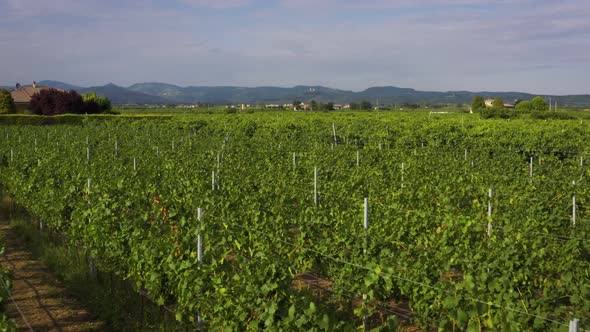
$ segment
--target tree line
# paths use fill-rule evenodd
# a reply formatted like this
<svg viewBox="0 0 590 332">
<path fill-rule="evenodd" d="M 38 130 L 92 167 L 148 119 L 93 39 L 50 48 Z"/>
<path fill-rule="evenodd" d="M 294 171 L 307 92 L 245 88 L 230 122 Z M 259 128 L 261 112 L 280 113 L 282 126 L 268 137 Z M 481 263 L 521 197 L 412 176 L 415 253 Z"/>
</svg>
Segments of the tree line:
<svg viewBox="0 0 590 332">
<path fill-rule="evenodd" d="M 31 98 L 29 109 L 33 114 L 50 116 L 62 114 L 94 114 L 110 112 L 112 108 L 111 101 L 107 97 L 98 95 L 95 93 L 90 93 L 82 95 L 73 90 L 65 91 L 49 88 L 34 94 Z M 0 114 L 12 114 L 16 113 L 16 106 L 12 97 L 8 90 L 4 89 L 0 93 Z"/>
<path fill-rule="evenodd" d="M 515 109 L 521 111 L 543 111 L 548 110 L 548 105 L 546 101 L 540 96 L 535 96 L 532 100 L 528 101 L 526 100 L 517 102 L 514 106 Z M 471 107 L 473 111 L 481 111 L 487 108 L 484 98 L 481 96 L 475 96 L 472 101 L 472 107 Z M 495 97 L 492 102 L 491 109 L 501 110 L 505 108 L 505 104 L 502 98 L 498 97 Z"/>
</svg>

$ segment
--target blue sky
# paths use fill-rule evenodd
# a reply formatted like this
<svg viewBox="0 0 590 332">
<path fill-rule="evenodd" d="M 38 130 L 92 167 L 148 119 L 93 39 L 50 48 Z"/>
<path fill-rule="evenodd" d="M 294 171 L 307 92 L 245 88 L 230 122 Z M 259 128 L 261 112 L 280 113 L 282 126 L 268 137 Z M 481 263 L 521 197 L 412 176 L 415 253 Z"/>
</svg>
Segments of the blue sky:
<svg viewBox="0 0 590 332">
<path fill-rule="evenodd" d="M 520 91 L 548 94 L 590 93 L 590 0 L 396 0 L 170 0 L 0 0 L 0 84 L 7 85 L 50 79 L 86 86 L 113 83 L 124 86 L 139 82 L 164 82 L 181 85 L 292 86 L 302 84 L 327 86 L 358 91 L 371 86 L 391 85 L 425 90 Z"/>
</svg>

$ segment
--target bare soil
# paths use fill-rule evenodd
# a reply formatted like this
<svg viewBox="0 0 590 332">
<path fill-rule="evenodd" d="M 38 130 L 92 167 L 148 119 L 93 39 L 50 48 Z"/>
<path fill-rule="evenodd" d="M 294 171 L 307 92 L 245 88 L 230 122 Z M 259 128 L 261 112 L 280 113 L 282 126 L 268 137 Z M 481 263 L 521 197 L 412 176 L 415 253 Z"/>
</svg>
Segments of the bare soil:
<svg viewBox="0 0 590 332">
<path fill-rule="evenodd" d="M 105 323 L 98 320 L 85 309 L 77 299 L 72 296 L 54 274 L 50 272 L 44 264 L 34 258 L 31 252 L 27 250 L 26 242 L 18 236 L 16 232 L 6 220 L 0 220 L 0 235 L 5 247 L 5 253 L 0 260 L 1 265 L 12 271 L 12 296 L 14 302 L 9 298 L 5 300 L 5 310 L 8 316 L 16 320 L 19 331 L 108 331 Z"/>
</svg>

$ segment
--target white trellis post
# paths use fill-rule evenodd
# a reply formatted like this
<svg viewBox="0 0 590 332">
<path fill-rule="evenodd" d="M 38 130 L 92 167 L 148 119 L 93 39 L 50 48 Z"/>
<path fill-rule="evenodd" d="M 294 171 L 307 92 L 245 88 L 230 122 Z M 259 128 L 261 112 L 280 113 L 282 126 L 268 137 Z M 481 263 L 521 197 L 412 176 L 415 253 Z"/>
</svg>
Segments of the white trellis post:
<svg viewBox="0 0 590 332">
<path fill-rule="evenodd" d="M 215 191 L 216 186 L 216 182 L 215 171 L 212 171 L 212 190 Z"/>
<path fill-rule="evenodd" d="M 533 156 L 531 156 L 530 159 L 530 163 L 529 176 L 532 177 L 533 177 Z"/>
<path fill-rule="evenodd" d="M 357 149 L 356 158 L 356 162 L 357 166 L 360 166 L 360 153 Z"/>
<path fill-rule="evenodd" d="M 295 169 L 296 165 L 296 152 L 293 152 L 293 166 Z"/>
<path fill-rule="evenodd" d="M 133 169 L 135 173 L 137 170 L 137 166 L 136 159 L 134 156 L 133 161 Z"/>
<path fill-rule="evenodd" d="M 574 190 L 573 194 L 572 203 L 572 219 L 573 225 L 575 228 L 576 224 L 576 196 L 575 187 L 576 183 L 577 182 L 573 181 Z"/>
<path fill-rule="evenodd" d="M 364 201 L 364 214 L 363 212 L 364 219 L 364 229 L 365 233 L 364 244 L 363 254 L 366 255 L 367 253 L 368 243 L 368 239 L 369 217 L 369 198 L 365 196 Z M 363 315 L 363 325 L 364 331 L 368 331 L 367 321 L 367 317 Z M 363 292 L 362 297 L 364 303 L 367 299 L 367 294 Z"/>
<path fill-rule="evenodd" d="M 569 323 L 569 332 L 578 332 L 579 330 L 579 319 L 571 319 Z"/>
<path fill-rule="evenodd" d="M 333 122 L 332 126 L 334 139 L 334 144 L 337 145 L 337 137 L 335 128 L 335 124 Z"/>
</svg>

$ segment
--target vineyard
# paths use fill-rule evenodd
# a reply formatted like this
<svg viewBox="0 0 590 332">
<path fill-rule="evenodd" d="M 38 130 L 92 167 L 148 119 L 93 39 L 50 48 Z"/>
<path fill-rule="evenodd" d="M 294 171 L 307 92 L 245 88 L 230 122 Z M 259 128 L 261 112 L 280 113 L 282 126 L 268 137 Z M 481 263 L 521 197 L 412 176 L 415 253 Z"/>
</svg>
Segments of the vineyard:
<svg viewBox="0 0 590 332">
<path fill-rule="evenodd" d="M 112 271 L 129 280 L 156 303 L 173 309 L 177 319 L 207 330 L 355 330 L 360 328 L 389 330 L 552 331 L 566 331 L 571 320 L 578 319 L 581 330 L 590 328 L 590 173 L 584 159 L 590 160 L 590 123 L 582 121 L 482 120 L 476 115 L 445 115 L 377 113 L 301 114 L 257 113 L 204 115 L 162 120 L 87 120 L 83 125 L 23 126 L 0 126 L 0 182 L 19 204 L 41 219 L 42 227 L 65 235 L 66 240 L 89 251 L 97 270 Z"/>
</svg>

